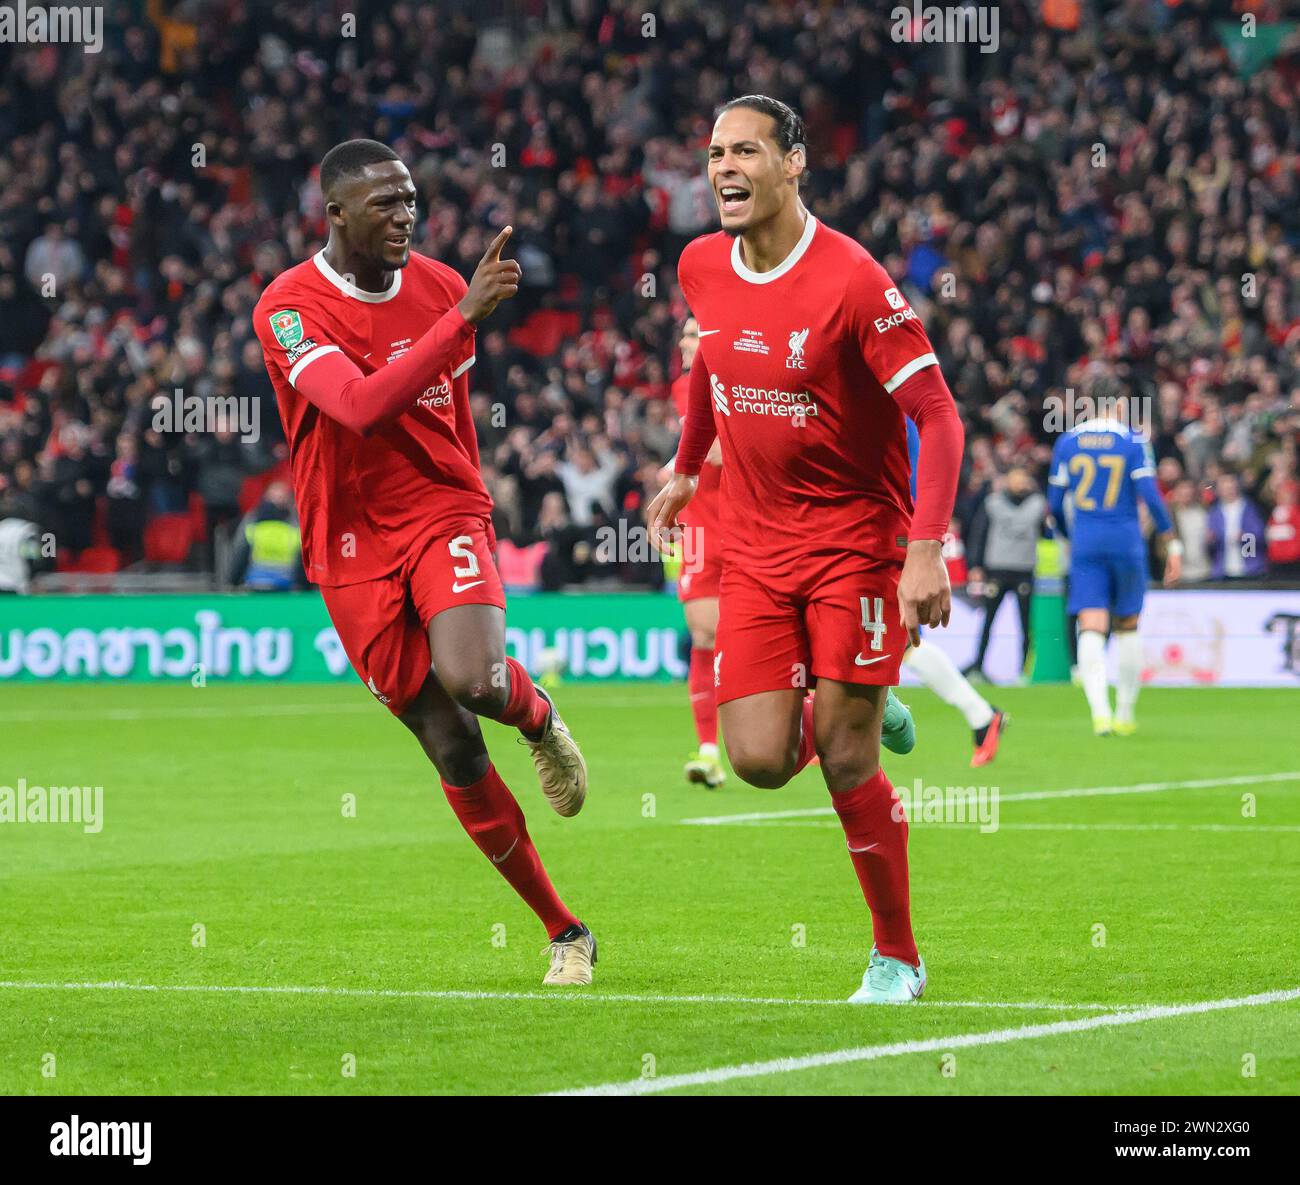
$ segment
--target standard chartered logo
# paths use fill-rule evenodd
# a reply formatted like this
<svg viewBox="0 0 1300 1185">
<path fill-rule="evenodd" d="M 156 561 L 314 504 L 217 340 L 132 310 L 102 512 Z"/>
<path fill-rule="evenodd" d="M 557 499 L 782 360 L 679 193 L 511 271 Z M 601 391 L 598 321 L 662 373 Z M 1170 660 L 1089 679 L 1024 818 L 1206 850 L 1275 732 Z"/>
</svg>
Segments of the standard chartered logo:
<svg viewBox="0 0 1300 1185">
<path fill-rule="evenodd" d="M 730 415 L 730 408 L 727 396 L 723 385 L 716 374 L 711 374 L 710 379 L 713 401 L 718 410 L 725 415 Z"/>
<path fill-rule="evenodd" d="M 717 375 L 710 374 L 710 382 L 714 405 L 723 415 L 730 415 L 734 411 L 752 414 L 799 418 L 819 415 L 818 405 L 809 392 L 737 385 L 726 388 Z"/>
</svg>

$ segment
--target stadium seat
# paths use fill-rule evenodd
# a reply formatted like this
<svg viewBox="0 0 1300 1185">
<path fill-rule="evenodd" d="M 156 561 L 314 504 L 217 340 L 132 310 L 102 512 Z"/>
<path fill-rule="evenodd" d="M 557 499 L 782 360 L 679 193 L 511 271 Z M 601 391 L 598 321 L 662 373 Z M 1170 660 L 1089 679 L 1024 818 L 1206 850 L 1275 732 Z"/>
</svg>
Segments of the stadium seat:
<svg viewBox="0 0 1300 1185">
<path fill-rule="evenodd" d="M 200 542 L 205 542 L 207 538 L 207 513 L 205 501 L 197 491 L 192 491 L 189 496 L 188 503 L 188 511 L 194 531 L 194 538 Z"/>
<path fill-rule="evenodd" d="M 122 556 L 114 547 L 97 545 L 86 549 L 80 554 L 74 567 L 69 570 L 94 574 L 106 574 L 118 571 L 122 568 Z"/>
<path fill-rule="evenodd" d="M 521 325 L 509 334 L 511 343 L 537 356 L 546 357 L 555 354 L 567 338 L 575 338 L 580 332 L 580 319 L 577 313 L 548 309 L 542 309 L 534 313 Z"/>
<path fill-rule="evenodd" d="M 257 506 L 270 480 L 270 473 L 251 475 L 243 480 L 238 497 L 238 503 L 241 513 L 246 514 Z"/>
<path fill-rule="evenodd" d="M 144 536 L 145 559 L 154 564 L 177 565 L 185 563 L 195 539 L 193 524 L 189 512 L 159 515 L 146 525 Z"/>
<path fill-rule="evenodd" d="M 506 587 L 516 589 L 534 589 L 539 587 L 541 565 L 548 551 L 548 543 L 538 542 L 521 548 L 508 540 L 503 540 L 498 543 L 496 562 L 501 581 Z"/>
</svg>

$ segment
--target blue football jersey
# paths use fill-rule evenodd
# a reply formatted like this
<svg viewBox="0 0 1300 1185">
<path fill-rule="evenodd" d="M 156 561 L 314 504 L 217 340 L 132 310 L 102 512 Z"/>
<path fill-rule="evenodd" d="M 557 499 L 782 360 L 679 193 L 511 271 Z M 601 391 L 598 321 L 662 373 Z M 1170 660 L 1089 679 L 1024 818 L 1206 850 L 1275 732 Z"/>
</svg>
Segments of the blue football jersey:
<svg viewBox="0 0 1300 1185">
<path fill-rule="evenodd" d="M 1139 554 L 1144 552 L 1138 508 L 1139 500 L 1145 502 L 1161 534 L 1172 529 L 1171 520 L 1155 481 L 1154 459 L 1147 441 L 1115 420 L 1090 420 L 1058 439 L 1053 451 L 1049 484 L 1049 503 L 1058 527 L 1065 530 L 1064 500 L 1067 493 L 1071 494 L 1073 517 L 1069 530 L 1075 554 Z"/>
<path fill-rule="evenodd" d="M 910 469 L 910 488 L 911 498 L 915 501 L 917 489 L 917 469 L 920 444 L 919 431 L 910 416 L 905 416 L 905 422 Z"/>
</svg>

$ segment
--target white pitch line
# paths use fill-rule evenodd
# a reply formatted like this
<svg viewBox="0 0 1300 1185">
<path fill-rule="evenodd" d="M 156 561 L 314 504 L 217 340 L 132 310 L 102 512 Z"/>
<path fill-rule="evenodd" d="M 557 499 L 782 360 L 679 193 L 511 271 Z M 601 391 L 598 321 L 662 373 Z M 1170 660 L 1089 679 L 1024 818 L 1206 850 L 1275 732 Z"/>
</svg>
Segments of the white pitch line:
<svg viewBox="0 0 1300 1185">
<path fill-rule="evenodd" d="M 109 709 L 93 712 L 78 712 L 77 721 L 131 721 L 169 719 L 221 719 L 230 717 L 301 716 L 374 712 L 376 706 L 365 701 L 356 703 L 282 704 L 155 708 Z M 0 723 L 40 723 L 55 719 L 48 710 L 17 710 L 0 713 Z M 645 706 L 645 700 L 605 698 L 598 704 L 586 706 L 583 710 Z"/>
<path fill-rule="evenodd" d="M 1065 798 L 1122 795 L 1226 786 L 1300 781 L 1300 771 L 1285 772 L 1166 782 L 1150 782 L 1116 786 L 1080 787 L 1006 794 L 998 794 L 999 803 Z M 681 824 L 706 826 L 785 819 L 834 816 L 834 807 L 820 807 L 685 818 Z"/>
<path fill-rule="evenodd" d="M 1114 1011 L 1100 1016 L 945 1037 L 842 1049 L 825 1053 L 746 1063 L 694 1072 L 646 1079 L 640 1078 L 550 1093 L 561 1095 L 639 1095 L 722 1083 L 913 1054 L 997 1045 L 1177 1017 L 1272 1004 L 1300 999 L 1300 987 L 1239 997 L 1179 1005 L 1153 1006 L 1129 1011 Z"/>
<path fill-rule="evenodd" d="M 322 986 L 274 985 L 195 985 L 141 984 L 118 981 L 54 982 L 0 981 L 0 990 L 171 992 L 186 993 L 308 995 L 355 998 L 451 1000 L 478 1001 L 523 1001 L 660 1004 L 717 1004 L 763 1006 L 848 1006 L 848 999 L 822 999 L 696 995 L 663 996 L 659 995 L 576 992 L 500 992 L 459 990 L 375 989 Z M 922 1001 L 922 1008 L 999 1009 L 1042 1011 L 1096 1011 L 1137 1009 L 1145 1006 L 1137 1004 L 981 1001 L 940 1001 Z"/>
<path fill-rule="evenodd" d="M 222 719 L 230 717 L 299 716 L 373 712 L 373 705 L 363 702 L 338 704 L 273 704 L 221 707 L 217 706 L 128 709 L 109 709 L 93 713 L 77 713 L 75 717 L 79 724 L 97 720 L 128 721 L 166 719 Z M 50 711 L 16 711 L 12 712 L 0 712 L 0 722 L 13 723 L 54 721 Z"/>
<path fill-rule="evenodd" d="M 1010 830 L 1055 831 L 1071 832 L 1076 831 L 1194 831 L 1223 833 L 1300 832 L 1300 825 L 1242 824 L 1104 823 L 1059 823 L 1049 822 L 999 823 L 988 831 L 977 821 L 942 824 L 922 822 L 912 821 L 909 825 L 926 828 L 939 825 L 987 834 Z M 801 827 L 835 829 L 840 827 L 839 822 L 819 819 L 789 819 L 785 820 L 761 820 L 741 822 L 735 826 L 760 828 L 775 827 Z"/>
</svg>

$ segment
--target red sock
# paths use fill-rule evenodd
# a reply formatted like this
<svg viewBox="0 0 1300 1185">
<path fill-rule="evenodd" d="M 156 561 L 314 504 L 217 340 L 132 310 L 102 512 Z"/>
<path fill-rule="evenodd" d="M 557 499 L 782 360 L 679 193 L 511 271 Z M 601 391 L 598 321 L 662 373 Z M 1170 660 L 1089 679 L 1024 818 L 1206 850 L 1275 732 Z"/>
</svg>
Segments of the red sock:
<svg viewBox="0 0 1300 1185">
<path fill-rule="evenodd" d="M 813 715 L 814 693 L 810 691 L 804 698 L 801 710 L 801 730 L 799 750 L 794 773 L 796 774 L 809 765 L 816 757 Z"/>
<path fill-rule="evenodd" d="M 843 826 L 855 871 L 871 912 L 875 944 L 882 954 L 902 960 L 914 966 L 918 965 L 919 958 L 911 927 L 907 851 L 908 827 L 901 802 L 883 770 L 879 770 L 872 778 L 851 790 L 832 795 L 832 802 Z"/>
<path fill-rule="evenodd" d="M 688 680 L 690 699 L 698 740 L 702 744 L 717 744 L 717 706 L 713 667 L 713 650 L 693 647 L 691 653 Z"/>
<path fill-rule="evenodd" d="M 509 673 L 510 685 L 506 708 L 498 719 L 501 723 L 516 727 L 522 732 L 534 738 L 540 734 L 546 723 L 551 707 L 538 692 L 525 668 L 515 658 L 507 657 L 505 661 Z"/>
<path fill-rule="evenodd" d="M 551 939 L 579 921 L 562 902 L 551 883 L 528 833 L 522 810 L 493 767 L 489 766 L 487 773 L 478 781 L 468 787 L 457 787 L 442 783 L 445 794 L 455 814 L 469 836 L 543 923 Z"/>
</svg>

